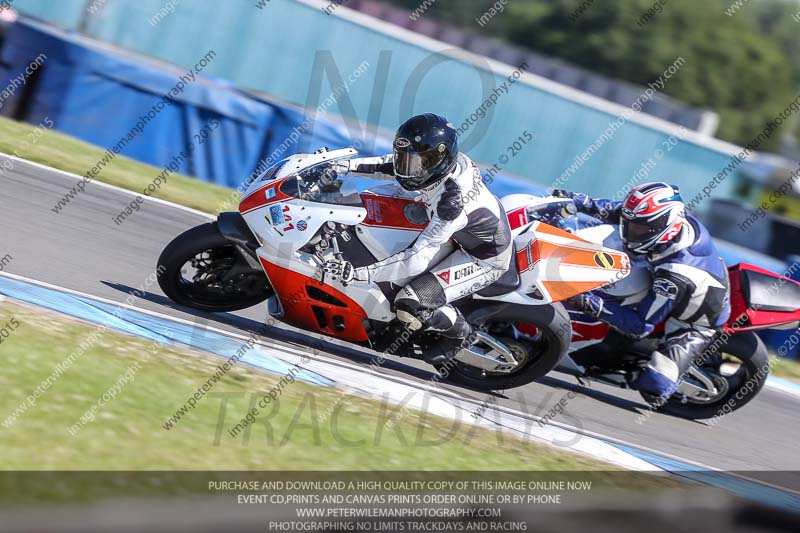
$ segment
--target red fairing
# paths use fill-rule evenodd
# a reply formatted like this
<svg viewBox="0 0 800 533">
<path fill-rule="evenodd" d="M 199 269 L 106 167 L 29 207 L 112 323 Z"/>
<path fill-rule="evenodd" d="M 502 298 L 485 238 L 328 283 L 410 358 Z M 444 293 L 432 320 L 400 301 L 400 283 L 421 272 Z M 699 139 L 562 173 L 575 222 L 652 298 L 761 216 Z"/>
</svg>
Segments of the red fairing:
<svg viewBox="0 0 800 533">
<path fill-rule="evenodd" d="M 733 333 L 736 329 L 731 329 L 731 325 L 749 312 L 742 293 L 740 274 L 742 264 L 738 264 L 728 268 L 729 274 L 730 296 L 731 313 L 728 321 L 723 328 L 723 331 L 727 333 Z M 740 321 L 740 327 L 742 325 Z"/>
<path fill-rule="evenodd" d="M 778 280 L 782 280 L 786 283 L 798 284 L 797 281 L 745 262 L 729 267 L 729 271 L 731 314 L 729 319 L 723 330 L 729 334 L 744 330 L 760 330 L 773 328 L 800 320 L 800 309 L 790 312 L 756 310 L 748 308 L 741 285 L 741 273 L 746 270 L 753 271 L 770 276 Z"/>
<path fill-rule="evenodd" d="M 413 199 L 379 195 L 367 192 L 360 195 L 365 208 L 368 214 L 362 224 L 368 226 L 395 229 L 399 229 L 415 231 L 421 231 L 427 226 L 427 222 L 424 224 L 416 224 L 408 220 L 404 211 L 408 205 L 415 203 Z M 424 204 L 419 205 L 425 210 Z"/>
<path fill-rule="evenodd" d="M 611 328 L 603 322 L 585 323 L 586 322 L 572 321 L 572 342 L 602 341 L 608 333 Z M 538 332 L 538 328 L 532 324 L 526 323 L 520 323 L 516 325 L 517 330 L 528 336 L 535 337 Z"/>
<path fill-rule="evenodd" d="M 608 324 L 602 322 L 586 323 L 585 322 L 573 321 L 572 324 L 572 342 L 581 342 L 604 339 L 608 333 L 610 328 Z"/>
<path fill-rule="evenodd" d="M 239 212 L 243 214 L 268 205 L 278 202 L 293 199 L 280 191 L 280 186 L 286 180 L 282 179 L 280 180 L 272 181 L 243 198 L 239 205 Z"/>
<path fill-rule="evenodd" d="M 524 334 L 532 337 L 536 336 L 538 332 L 538 328 L 532 324 L 526 323 L 520 323 L 516 325 L 516 326 L 519 331 Z"/>
<path fill-rule="evenodd" d="M 526 211 L 526 207 L 523 206 L 515 209 L 507 213 L 507 217 L 512 230 L 516 229 L 524 225 L 528 222 Z"/>
<path fill-rule="evenodd" d="M 309 277 L 271 263 L 261 258 L 262 264 L 282 305 L 284 313 L 283 320 L 299 328 L 320 333 L 351 342 L 363 342 L 368 340 L 368 335 L 363 322 L 368 315 L 357 303 L 340 291 L 326 284 L 321 284 L 319 280 Z M 336 327 L 337 321 L 341 327 Z"/>
</svg>

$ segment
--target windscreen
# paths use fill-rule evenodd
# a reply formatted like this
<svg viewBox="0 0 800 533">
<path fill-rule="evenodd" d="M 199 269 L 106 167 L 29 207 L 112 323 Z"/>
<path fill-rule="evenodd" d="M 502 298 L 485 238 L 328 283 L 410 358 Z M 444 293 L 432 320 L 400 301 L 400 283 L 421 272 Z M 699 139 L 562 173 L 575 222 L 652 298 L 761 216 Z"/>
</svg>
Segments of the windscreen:
<svg viewBox="0 0 800 533">
<path fill-rule="evenodd" d="M 358 179 L 349 175 L 343 176 L 336 175 L 330 161 L 325 161 L 316 165 L 306 168 L 286 180 L 281 186 L 281 192 L 289 196 L 311 202 L 353 206 L 361 206 L 362 202 L 359 194 Z"/>
</svg>

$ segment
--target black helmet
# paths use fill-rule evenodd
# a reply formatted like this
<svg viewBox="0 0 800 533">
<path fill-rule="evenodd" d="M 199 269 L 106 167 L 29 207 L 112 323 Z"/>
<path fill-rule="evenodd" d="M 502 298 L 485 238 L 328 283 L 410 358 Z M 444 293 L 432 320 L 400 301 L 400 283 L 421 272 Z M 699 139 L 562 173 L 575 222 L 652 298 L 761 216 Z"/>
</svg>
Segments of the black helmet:
<svg viewBox="0 0 800 533">
<path fill-rule="evenodd" d="M 399 184 L 406 190 L 419 190 L 436 182 L 451 172 L 455 165 L 458 153 L 457 132 L 445 117 L 429 113 L 412 117 L 400 126 L 394 140 L 394 170 Z"/>
</svg>

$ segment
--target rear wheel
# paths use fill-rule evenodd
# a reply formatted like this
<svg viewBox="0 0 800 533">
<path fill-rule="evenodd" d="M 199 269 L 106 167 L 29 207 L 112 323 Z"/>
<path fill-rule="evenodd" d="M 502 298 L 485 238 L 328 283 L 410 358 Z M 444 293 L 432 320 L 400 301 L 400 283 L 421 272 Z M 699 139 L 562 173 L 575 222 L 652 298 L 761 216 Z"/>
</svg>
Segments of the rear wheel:
<svg viewBox="0 0 800 533">
<path fill-rule="evenodd" d="M 509 389 L 525 385 L 544 376 L 554 368 L 568 348 L 571 338 L 571 323 L 568 313 L 560 303 L 550 305 L 528 306 L 505 304 L 497 307 L 490 313 L 484 313 L 480 310 L 466 318 L 475 326 L 484 330 L 507 347 L 518 361 L 517 367 L 508 371 L 489 371 L 474 367 L 455 360 L 436 366 L 437 370 L 450 381 L 475 389 L 488 391 Z M 521 335 L 514 325 L 522 322 L 535 326 L 537 332 L 533 335 Z"/>
<path fill-rule="evenodd" d="M 178 236 L 166 246 L 158 260 L 158 281 L 163 292 L 176 303 L 204 311 L 223 312 L 244 309 L 264 301 L 273 293 L 264 272 L 249 265 L 235 245 L 221 234 L 215 223 L 207 223 L 191 229 Z"/>
<path fill-rule="evenodd" d="M 721 356 L 711 357 L 707 363 L 699 366 L 707 378 L 711 380 L 717 392 L 715 395 L 696 394 L 683 396 L 673 395 L 659 410 L 690 419 L 708 419 L 728 414 L 742 407 L 756 397 L 766 382 L 769 371 L 769 355 L 763 343 L 755 333 L 749 332 L 731 336 L 719 349 Z M 688 374 L 684 379 L 690 381 L 695 380 L 699 386 L 703 383 Z"/>
</svg>

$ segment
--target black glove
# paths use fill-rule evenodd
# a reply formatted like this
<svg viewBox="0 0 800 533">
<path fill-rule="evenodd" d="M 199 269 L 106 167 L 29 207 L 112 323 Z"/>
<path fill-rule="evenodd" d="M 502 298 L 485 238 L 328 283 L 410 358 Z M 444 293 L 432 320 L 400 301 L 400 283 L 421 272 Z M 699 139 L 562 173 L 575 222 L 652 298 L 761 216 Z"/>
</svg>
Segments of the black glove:
<svg viewBox="0 0 800 533">
<path fill-rule="evenodd" d="M 571 198 L 569 191 L 561 189 L 554 189 L 550 192 L 550 196 L 558 198 Z"/>
<path fill-rule="evenodd" d="M 599 318 L 602 314 L 604 306 L 604 300 L 592 292 L 576 295 L 564 301 L 575 309 L 595 318 Z"/>
<path fill-rule="evenodd" d="M 337 172 L 332 168 L 326 168 L 320 172 L 319 177 L 320 181 L 323 186 L 327 186 L 333 184 L 337 180 L 338 176 Z"/>
</svg>

